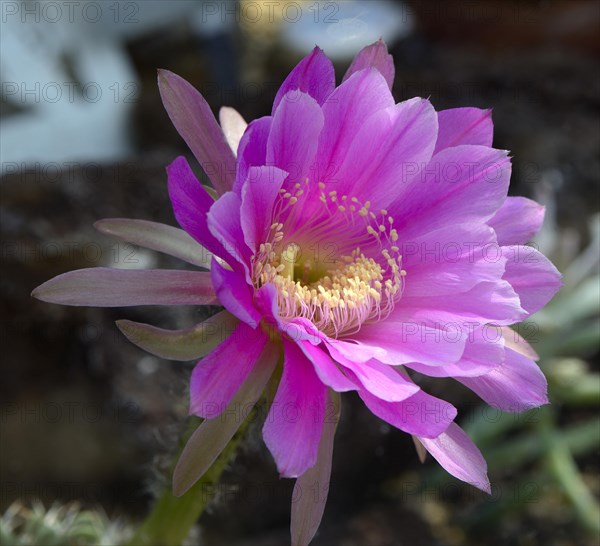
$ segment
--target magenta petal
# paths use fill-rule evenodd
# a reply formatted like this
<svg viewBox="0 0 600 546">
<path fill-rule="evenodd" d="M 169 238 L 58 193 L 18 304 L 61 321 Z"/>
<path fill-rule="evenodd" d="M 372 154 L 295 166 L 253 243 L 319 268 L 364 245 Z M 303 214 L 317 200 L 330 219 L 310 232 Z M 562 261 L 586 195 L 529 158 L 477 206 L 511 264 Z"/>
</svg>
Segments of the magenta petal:
<svg viewBox="0 0 600 546">
<path fill-rule="evenodd" d="M 252 121 L 249 125 L 241 139 L 238 148 L 238 166 L 234 190 L 237 194 L 241 194 L 241 189 L 243 184 L 247 178 L 249 168 L 253 166 L 262 166 L 266 164 L 267 143 L 271 128 L 273 118 L 270 116 L 265 116 Z"/>
<path fill-rule="evenodd" d="M 503 335 L 500 329 L 492 328 L 473 328 L 472 324 L 467 323 L 462 326 L 467 334 L 467 341 L 463 354 L 458 362 L 441 366 L 431 366 L 415 363 L 408 363 L 406 366 L 420 373 L 433 377 L 475 377 L 484 375 L 501 366 L 504 360 L 505 348 Z M 454 323 L 453 327 L 459 327 L 459 323 Z M 448 331 L 450 336 L 450 328 Z"/>
<path fill-rule="evenodd" d="M 492 406 L 507 412 L 521 412 L 548 403 L 547 392 L 547 382 L 544 375 L 536 363 L 525 356 L 511 349 L 506 348 L 504 363 L 499 367 L 480 377 L 462 378 L 456 378 L 462 383 L 475 392 L 486 402 Z"/>
<path fill-rule="evenodd" d="M 383 40 L 379 39 L 377 42 L 365 47 L 356 55 L 344 76 L 342 82 L 346 81 L 354 73 L 366 68 L 373 67 L 377 69 L 384 77 L 390 89 L 392 88 L 394 80 L 395 72 L 394 62 L 392 57 L 388 52 L 387 46 Z"/>
<path fill-rule="evenodd" d="M 394 310 L 388 320 L 396 320 L 404 314 L 408 308 L 420 316 L 419 321 L 426 320 L 421 318 L 429 315 L 428 319 L 437 315 L 441 316 L 440 323 L 442 327 L 448 322 L 456 321 L 460 324 L 473 324 L 492 323 L 500 325 L 509 325 L 524 320 L 529 314 L 521 307 L 519 297 L 509 282 L 501 280 L 494 282 L 481 282 L 467 292 L 440 296 L 424 297 L 407 297 L 402 300 L 405 307 Z M 405 326 L 403 330 L 410 329 L 414 330 L 413 326 Z"/>
<path fill-rule="evenodd" d="M 330 403 L 332 411 L 325 419 L 319 447 L 316 465 L 308 470 L 297 479 L 292 496 L 291 523 L 291 529 L 292 545 L 297 546 L 308 546 L 317 531 L 323 515 L 328 494 L 331 471 L 334 437 L 340 415 L 341 405 L 340 396 L 336 393 L 330 393 Z"/>
<path fill-rule="evenodd" d="M 491 110 L 483 110 L 476 108 L 455 108 L 438 112 L 439 128 L 438 137 L 434 154 L 446 148 L 469 144 L 474 145 L 491 146 L 493 139 L 493 125 L 491 117 L 492 113 Z"/>
<path fill-rule="evenodd" d="M 414 98 L 375 112 L 365 121 L 352 139 L 351 145 L 339 158 L 341 164 L 335 175 L 339 182 L 345 182 L 348 186 L 345 192 L 364 201 L 369 200 L 374 209 L 385 208 L 396 199 L 405 180 L 407 167 L 421 168 L 430 161 L 434 147 L 437 130 L 437 118 L 435 110 L 427 99 Z"/>
<path fill-rule="evenodd" d="M 270 328 L 277 328 L 280 324 L 279 313 L 277 301 L 277 290 L 274 284 L 269 283 L 262 286 L 254 292 L 254 299 L 256 307 L 264 317 L 266 322 Z"/>
<path fill-rule="evenodd" d="M 248 177 L 242 188 L 242 197 L 240 213 L 243 230 L 243 236 L 247 246 L 255 252 L 262 242 L 267 241 L 271 230 L 273 208 L 280 189 L 288 173 L 276 167 L 265 166 L 261 167 L 250 167 Z"/>
<path fill-rule="evenodd" d="M 535 313 L 547 304 L 562 286 L 561 275 L 554 265 L 542 254 L 531 246 L 502 246 L 503 253 L 507 258 L 506 269 L 503 279 L 509 282 L 520 298 L 521 307 L 531 314 Z"/>
<path fill-rule="evenodd" d="M 267 335 L 259 329 L 253 330 L 244 323 L 240 323 L 232 335 L 201 360 L 197 364 L 193 370 L 190 387 L 190 413 L 208 419 L 215 418 L 223 412 L 239 388 L 251 372 L 269 339 Z"/>
<path fill-rule="evenodd" d="M 250 413 L 263 391 L 275 368 L 278 358 L 278 351 L 276 346 L 272 344 L 267 344 L 255 365 L 223 413 L 217 418 L 205 420 L 196 430 L 188 441 L 180 457 L 175 469 L 173 477 L 173 495 L 178 496 L 183 495 L 212 465 L 221 452 Z"/>
<path fill-rule="evenodd" d="M 214 202 L 209 211 L 206 218 L 208 228 L 213 236 L 222 246 L 230 256 L 228 262 L 232 265 L 234 269 L 239 269 L 240 265 L 247 270 L 251 255 L 251 249 L 245 242 L 244 234 L 240 220 L 240 215 L 242 203 L 240 196 L 233 192 L 227 192 Z"/>
<path fill-rule="evenodd" d="M 253 294 L 252 287 L 248 284 L 244 275 L 239 271 L 232 271 L 222 266 L 214 259 L 211 269 L 211 276 L 214 289 L 221 304 L 232 314 L 253 328 L 257 327 L 262 317 L 256 308 L 253 299 Z"/>
<path fill-rule="evenodd" d="M 487 473 L 487 465 L 479 450 L 464 431 L 456 423 L 451 423 L 445 432 L 432 439 L 419 437 L 420 441 L 427 450 L 447 472 L 461 480 L 466 482 L 490 494 L 491 489 Z"/>
<path fill-rule="evenodd" d="M 188 82 L 179 76 L 166 70 L 159 70 L 158 83 L 162 101 L 172 122 L 191 150 L 207 174 L 218 193 L 222 194 L 233 188 L 236 166 L 235 157 L 208 104 L 199 92 Z"/>
<path fill-rule="evenodd" d="M 196 178 L 185 158 L 181 155 L 167 167 L 168 179 L 168 189 L 175 216 L 181 227 L 190 235 L 214 254 L 223 258 L 231 260 L 230 256 L 223 247 L 211 234 L 207 225 L 207 215 L 210 208 L 215 202 Z"/>
<path fill-rule="evenodd" d="M 267 144 L 266 164 L 276 166 L 290 174 L 290 183 L 303 182 L 309 176 L 317 148 L 318 139 L 324 124 L 323 113 L 318 103 L 308 94 L 296 92 L 290 92 L 282 97 L 281 102 L 274 115 Z"/>
<path fill-rule="evenodd" d="M 365 389 L 375 396 L 383 400 L 393 402 L 397 402 L 405 400 L 419 391 L 419 387 L 411 381 L 403 376 L 399 371 L 389 365 L 383 364 L 374 359 L 369 360 L 365 362 L 356 363 L 330 348 L 333 358 L 346 368 L 352 372 L 351 376 L 355 376 Z"/>
<path fill-rule="evenodd" d="M 67 272 L 48 281 L 39 286 L 32 292 L 32 296 L 47 302 L 75 306 L 117 307 L 151 305 L 218 305 L 219 301 L 216 295 L 208 272 L 169 270 L 126 270 L 106 268 L 91 268 Z"/>
<path fill-rule="evenodd" d="M 380 110 L 394 106 L 395 102 L 384 78 L 375 68 L 369 68 L 356 73 L 338 87 L 329 97 L 322 107 L 325 121 L 319 140 L 318 163 L 313 182 L 331 183 L 334 187 L 349 183 L 342 175 L 341 167 L 347 157 L 350 146 L 359 130 L 368 118 Z"/>
<path fill-rule="evenodd" d="M 545 212 L 545 208 L 541 205 L 529 199 L 522 197 L 507 197 L 504 203 L 492 218 L 487 223 L 495 230 L 499 245 L 507 245 L 524 244 L 530 241 L 542 226 Z"/>
<path fill-rule="evenodd" d="M 409 241 L 425 233 L 448 226 L 452 226 L 457 223 L 484 222 L 494 215 L 506 198 L 511 172 L 510 160 L 506 151 L 476 145 L 463 145 L 452 148 L 447 148 L 434 155 L 428 165 L 417 173 L 413 179 L 401 186 L 397 200 L 387 208 L 395 220 L 394 226 L 405 240 Z"/>
<path fill-rule="evenodd" d="M 495 252 L 497 247 L 494 229 L 482 223 L 470 223 L 468 224 L 458 224 L 451 227 L 433 231 L 409 241 L 401 241 L 402 267 L 409 273 L 403 293 L 403 297 L 438 296 L 466 292 L 480 282 L 500 280 L 505 270 L 506 258 L 500 256 L 496 259 L 488 259 L 487 250 L 491 247 Z"/>
<path fill-rule="evenodd" d="M 268 283 L 259 288 L 254 294 L 254 302 L 256 307 L 263 316 L 263 326 L 278 337 L 282 335 L 297 342 L 307 341 L 313 345 L 318 345 L 324 336 L 306 319 L 298 318 L 288 321 L 281 320 L 277 303 L 277 290 L 274 284 Z"/>
<path fill-rule="evenodd" d="M 455 418 L 457 413 L 456 408 L 447 402 L 432 396 L 420 390 L 415 394 L 401 402 L 389 402 L 379 399 L 365 390 L 360 390 L 359 395 L 367 407 L 377 416 L 400 430 L 420 437 L 435 438 L 445 431 Z"/>
<path fill-rule="evenodd" d="M 370 344 L 369 342 L 363 343 L 359 340 L 342 340 L 324 337 L 324 341 L 328 349 L 331 354 L 339 354 L 346 358 L 355 362 L 365 362 L 374 358 L 380 360 L 386 356 L 386 351 L 376 344 Z M 307 331 L 312 331 L 307 326 Z"/>
<path fill-rule="evenodd" d="M 461 358 L 466 344 L 467 336 L 465 332 L 457 330 L 447 333 L 445 323 L 429 323 L 419 319 L 413 319 L 410 314 L 400 315 L 400 309 L 395 316 L 377 324 L 364 325 L 355 336 L 360 342 L 367 345 L 379 347 L 384 350 L 384 354 L 374 357 L 382 362 L 393 365 L 404 365 L 415 362 L 431 366 L 440 366 L 455 363 Z"/>
<path fill-rule="evenodd" d="M 348 378 L 321 346 L 316 346 L 309 342 L 310 341 L 298 341 L 298 346 L 313 365 L 316 372 L 322 382 L 337 392 L 344 392 L 352 390 L 357 390 L 357 386 L 352 380 Z"/>
<path fill-rule="evenodd" d="M 305 57 L 291 72 L 281 86 L 276 95 L 273 106 L 273 115 L 283 98 L 283 96 L 292 91 L 296 90 L 300 92 L 309 94 L 312 97 L 321 105 L 335 88 L 335 76 L 333 64 L 320 48 L 315 47 L 311 54 Z"/>
<path fill-rule="evenodd" d="M 277 392 L 263 428 L 263 438 L 274 458 L 281 475 L 285 477 L 297 477 L 315 465 L 323 424 L 327 394 L 327 388 L 319 379 L 311 363 L 304 355 L 295 343 L 284 339 L 284 361 L 283 372 Z"/>
</svg>

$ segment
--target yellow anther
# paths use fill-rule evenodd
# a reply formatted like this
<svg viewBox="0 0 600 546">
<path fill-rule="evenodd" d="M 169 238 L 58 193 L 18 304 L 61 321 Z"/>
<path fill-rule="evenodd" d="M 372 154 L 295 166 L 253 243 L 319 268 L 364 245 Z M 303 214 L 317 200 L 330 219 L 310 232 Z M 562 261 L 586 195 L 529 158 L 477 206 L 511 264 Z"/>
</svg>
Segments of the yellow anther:
<svg viewBox="0 0 600 546">
<path fill-rule="evenodd" d="M 335 256 L 335 262 L 318 261 L 311 251 L 302 254 L 298 245 L 288 241 L 294 232 L 283 233 L 289 226 L 277 221 L 271 223 L 268 241 L 261 243 L 257 252 L 252 258 L 252 275 L 254 285 L 258 288 L 269 283 L 275 284 L 279 313 L 282 319 L 304 318 L 313 323 L 319 330 L 332 337 L 346 336 L 359 330 L 364 323 L 382 320 L 389 315 L 401 293 L 406 272 L 402 269 L 398 246 L 389 244 L 398 240 L 398 233 L 392 226 L 393 220 L 386 209 L 370 210 L 371 202 L 362 203 L 356 196 L 338 195 L 337 189 L 325 192 L 326 184 L 318 182 L 317 196 L 324 205 L 323 210 L 309 226 L 307 233 L 328 234 L 335 240 L 344 240 L 346 223 L 348 232 L 357 245 Z M 292 231 L 300 220 L 297 210 L 292 208 L 304 194 L 301 183 L 295 183 L 290 191 L 281 188 L 278 206 L 275 210 L 273 218 L 286 218 Z M 364 245 L 364 253 L 359 245 Z"/>
</svg>

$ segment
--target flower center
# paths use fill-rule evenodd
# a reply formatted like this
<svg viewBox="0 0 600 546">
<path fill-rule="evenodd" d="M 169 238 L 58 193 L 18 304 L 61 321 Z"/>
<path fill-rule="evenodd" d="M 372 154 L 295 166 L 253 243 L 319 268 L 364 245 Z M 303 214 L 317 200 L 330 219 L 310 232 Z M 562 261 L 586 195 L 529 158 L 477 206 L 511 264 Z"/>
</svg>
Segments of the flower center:
<svg viewBox="0 0 600 546">
<path fill-rule="evenodd" d="M 253 260 L 253 277 L 256 288 L 272 282 L 277 289 L 277 302 L 280 315 L 283 320 L 301 317 L 309 320 L 321 331 L 332 338 L 357 332 L 363 324 L 378 321 L 388 316 L 401 296 L 405 271 L 401 269 L 401 257 L 394 243 L 398 237 L 392 227 L 393 219 L 387 217 L 387 210 L 380 211 L 380 216 L 369 212 L 369 204 L 362 205 L 354 198 L 350 200 L 351 206 L 339 205 L 336 194 L 326 196 L 322 191 L 319 200 L 321 204 L 320 213 L 325 212 L 326 229 L 321 231 L 322 217 L 311 224 L 303 222 L 300 229 L 294 229 L 294 216 L 288 209 L 299 205 L 298 198 L 287 192 L 281 196 L 286 206 L 276 208 L 278 220 L 272 224 L 269 241 L 261 244 Z M 348 200 L 346 196 L 341 196 L 344 202 Z"/>
</svg>

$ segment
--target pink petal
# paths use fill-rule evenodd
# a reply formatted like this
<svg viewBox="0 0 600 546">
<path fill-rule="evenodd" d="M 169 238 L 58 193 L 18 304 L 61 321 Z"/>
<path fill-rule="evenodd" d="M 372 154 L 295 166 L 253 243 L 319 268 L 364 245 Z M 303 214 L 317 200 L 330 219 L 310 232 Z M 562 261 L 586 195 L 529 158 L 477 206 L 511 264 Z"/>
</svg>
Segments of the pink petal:
<svg viewBox="0 0 600 546">
<path fill-rule="evenodd" d="M 279 313 L 277 301 L 277 289 L 273 283 L 267 283 L 254 292 L 254 301 L 257 308 L 263 316 L 269 327 L 278 328 L 281 324 L 279 317 Z"/>
<path fill-rule="evenodd" d="M 250 373 L 257 362 L 269 339 L 267 335 L 259 329 L 253 330 L 244 323 L 240 323 L 232 335 L 219 345 L 196 365 L 193 371 L 190 386 L 190 413 L 208 419 L 212 419 L 220 415 L 229 404 L 233 397 Z"/>
<path fill-rule="evenodd" d="M 381 363 L 374 359 L 369 360 L 365 362 L 356 363 L 340 354 L 331 346 L 330 351 L 333 358 L 352 373 L 364 388 L 375 396 L 384 400 L 392 402 L 399 402 L 405 400 L 419 391 L 419 387 L 392 367 Z"/>
<path fill-rule="evenodd" d="M 446 148 L 467 144 L 492 147 L 493 135 L 492 111 L 475 108 L 455 108 L 438 112 L 439 128 L 438 137 L 434 154 Z"/>
<path fill-rule="evenodd" d="M 255 329 L 260 322 L 262 317 L 255 305 L 253 299 L 253 289 L 248 283 L 243 273 L 239 271 L 232 271 L 222 266 L 217 262 L 213 261 L 211 272 L 211 276 L 214 289 L 221 304 L 232 314 Z"/>
<path fill-rule="evenodd" d="M 408 272 L 403 297 L 437 296 L 466 292 L 480 282 L 501 280 L 505 267 L 506 258 L 501 256 L 497 259 L 489 260 L 487 252 L 490 246 L 497 250 L 495 231 L 483 223 L 471 223 L 469 224 L 457 224 L 450 229 L 446 228 L 433 231 L 409 241 L 402 241 L 399 246 L 402 257 L 402 267 Z"/>
<path fill-rule="evenodd" d="M 282 335 L 287 338 L 297 342 L 306 341 L 313 345 L 317 345 L 326 337 L 318 331 L 310 321 L 300 318 L 296 318 L 290 321 L 284 321 L 279 316 L 279 311 L 277 303 L 277 293 L 274 284 L 270 283 L 264 285 L 257 290 L 254 295 L 254 302 L 256 307 L 263 316 L 262 326 L 268 330 L 270 334 L 274 334 L 278 337 Z"/>
<path fill-rule="evenodd" d="M 145 305 L 219 305 L 219 301 L 214 291 L 209 272 L 169 270 L 126 270 L 106 268 L 90 268 L 67 272 L 48 281 L 36 288 L 31 295 L 46 302 L 76 306 L 119 307 Z"/>
<path fill-rule="evenodd" d="M 481 282 L 467 292 L 440 296 L 424 297 L 403 297 L 402 304 L 393 311 L 388 320 L 395 320 L 409 310 L 419 316 L 418 322 L 425 320 L 437 320 L 443 328 L 446 323 L 455 321 L 459 324 L 474 325 L 493 323 L 500 325 L 506 325 L 513 324 L 527 318 L 528 312 L 521 308 L 519 297 L 511 285 L 504 280 L 493 282 Z M 411 326 L 405 326 L 404 329 L 415 329 Z"/>
<path fill-rule="evenodd" d="M 498 244 L 503 245 L 525 244 L 531 240 L 541 227 L 543 222 L 545 212 L 545 208 L 541 205 L 529 199 L 522 197 L 507 197 L 504 203 L 492 218 L 487 222 L 495 231 L 497 235 Z"/>
<path fill-rule="evenodd" d="M 498 329 L 482 327 L 475 327 L 471 324 L 464 324 L 463 327 L 467 336 L 467 341 L 463 354 L 458 362 L 441 366 L 429 366 L 417 363 L 408 363 L 406 366 L 420 373 L 433 377 L 474 377 L 486 374 L 503 364 L 504 358 L 504 338 Z M 454 323 L 454 327 L 461 327 L 458 323 Z"/>
<path fill-rule="evenodd" d="M 315 372 L 313 366 L 300 350 L 295 343 L 284 339 L 284 363 L 283 372 L 277 392 L 263 428 L 263 438 L 274 458 L 280 474 L 285 477 L 297 477 L 316 464 L 318 448 L 323 426 L 327 389 Z"/>
<path fill-rule="evenodd" d="M 338 353 L 344 357 L 355 362 L 365 362 L 373 358 L 378 359 L 385 358 L 387 352 L 376 344 L 369 343 L 369 339 L 365 344 L 360 339 L 342 340 L 323 336 L 323 340 L 331 354 Z M 307 324 L 306 330 L 310 336 L 319 335 L 312 331 Z"/>
<path fill-rule="evenodd" d="M 250 247 L 246 244 L 240 220 L 241 207 L 242 203 L 240 196 L 233 192 L 227 192 L 214 202 L 209 211 L 206 218 L 208 228 L 213 237 L 217 240 L 231 257 L 228 261 L 234 269 L 240 269 L 240 265 L 248 273 L 248 266 L 252 253 Z"/>
<path fill-rule="evenodd" d="M 266 165 L 267 143 L 271 128 L 273 118 L 270 116 L 265 116 L 252 121 L 249 125 L 241 139 L 238 148 L 238 166 L 234 190 L 239 196 L 243 184 L 247 178 L 249 168 L 253 166 L 262 166 Z"/>
<path fill-rule="evenodd" d="M 385 354 L 375 357 L 379 361 L 393 365 L 404 365 L 415 362 L 431 366 L 441 366 L 455 363 L 462 357 L 467 340 L 467 336 L 465 332 L 455 329 L 448 333 L 446 323 L 429 322 L 419 319 L 415 320 L 408 314 L 401 315 L 399 310 L 395 315 L 380 323 L 364 325 L 355 336 L 357 340 L 366 345 L 379 347 L 384 350 Z"/>
<path fill-rule="evenodd" d="M 318 452 L 316 465 L 308 470 L 297 479 L 292 496 L 291 523 L 291 529 L 292 545 L 297 546 L 308 546 L 319 526 L 324 512 L 329 489 L 335 432 L 340 418 L 341 402 L 340 396 L 336 393 L 331 392 L 328 404 L 332 410 L 331 418 L 325 418 Z"/>
<path fill-rule="evenodd" d="M 433 230 L 448 227 L 449 229 L 458 222 L 462 224 L 484 222 L 494 215 L 506 198 L 511 172 L 510 160 L 506 151 L 475 145 L 463 145 L 442 150 L 432 157 L 428 165 L 423 168 L 416 165 L 412 166 L 416 174 L 411 178 L 405 174 L 402 179 L 406 183 L 399 185 L 397 201 L 386 208 L 395 220 L 394 226 L 405 240 L 409 241 Z"/>
<path fill-rule="evenodd" d="M 268 237 L 271 233 L 271 227 L 273 219 L 273 208 L 279 192 L 288 173 L 272 166 L 264 166 L 262 167 L 251 167 L 248 172 L 248 177 L 242 188 L 242 197 L 240 213 L 241 217 L 240 223 L 243 227 L 243 236 L 247 246 L 255 252 L 260 245 L 268 240 Z"/>
<path fill-rule="evenodd" d="M 302 182 L 311 175 L 311 169 L 317 148 L 318 139 L 324 124 L 323 113 L 320 106 L 310 95 L 298 92 L 290 92 L 282 97 L 281 102 L 274 115 L 267 144 L 266 164 L 276 166 L 290 174 L 290 183 Z"/>
<path fill-rule="evenodd" d="M 182 361 L 194 360 L 206 355 L 233 333 L 238 323 L 237 319 L 227 312 L 223 311 L 204 321 L 189 328 L 178 330 L 166 330 L 145 324 L 127 320 L 121 320 L 115 321 L 118 327 L 128 340 L 150 353 L 163 358 Z"/>
<path fill-rule="evenodd" d="M 378 41 L 362 49 L 353 60 L 350 66 L 344 76 L 342 81 L 345 81 L 356 72 L 371 67 L 376 68 L 384 77 L 390 89 L 392 88 L 394 80 L 395 70 L 393 58 L 388 52 L 387 46 L 383 40 L 379 39 Z"/>
<path fill-rule="evenodd" d="M 401 185 L 405 182 L 403 178 L 406 165 L 413 165 L 417 168 L 427 165 L 431 158 L 437 132 L 437 118 L 435 110 L 427 99 L 414 98 L 375 112 L 367 119 L 357 131 L 348 150 L 340 159 L 341 163 L 336 172 L 337 180 L 347 182 L 348 188 L 343 191 L 364 201 L 369 200 L 374 209 L 385 208 L 397 198 Z"/>
<path fill-rule="evenodd" d="M 536 363 L 525 356 L 511 349 L 506 348 L 504 363 L 499 367 L 480 377 L 462 378 L 456 378 L 462 383 L 475 392 L 485 401 L 492 406 L 508 412 L 521 412 L 548 403 L 547 392 L 547 381 Z"/>
<path fill-rule="evenodd" d="M 520 298 L 521 307 L 531 314 L 535 313 L 547 304 L 562 286 L 561 275 L 554 265 L 542 254 L 532 247 L 515 245 L 502 247 L 503 254 L 507 257 L 506 270 L 503 279 L 509 282 Z"/>
<path fill-rule="evenodd" d="M 221 107 L 219 111 L 219 120 L 224 136 L 232 151 L 236 156 L 240 141 L 248 125 L 242 116 L 234 108 L 228 107 Z"/>
<path fill-rule="evenodd" d="M 322 106 L 325 122 L 319 139 L 318 164 L 311 180 L 315 182 L 321 182 L 334 184 L 349 183 L 342 176 L 341 167 L 347 157 L 350 146 L 359 130 L 368 118 L 380 110 L 394 106 L 395 102 L 384 78 L 375 68 L 369 68 L 356 73 L 338 87 L 328 98 Z"/>
<path fill-rule="evenodd" d="M 168 179 L 168 189 L 175 216 L 181 227 L 197 241 L 214 254 L 234 263 L 229 254 L 210 232 L 207 225 L 207 216 L 211 206 L 215 203 L 214 199 L 210 196 L 194 175 L 186 159 L 181 155 L 167 167 Z"/>
<path fill-rule="evenodd" d="M 427 450 L 438 462 L 442 467 L 452 475 L 490 494 L 491 489 L 487 474 L 487 465 L 480 452 L 467 435 L 457 424 L 451 423 L 445 432 L 432 439 L 419 437 L 419 440 Z"/>
<path fill-rule="evenodd" d="M 199 426 L 188 441 L 181 455 L 174 471 L 173 480 L 173 495 L 182 496 L 212 465 L 221 452 L 247 417 L 261 395 L 275 368 L 279 356 L 275 346 L 271 344 L 267 344 L 254 367 L 227 407 L 226 411 L 217 418 L 206 420 Z"/>
<path fill-rule="evenodd" d="M 285 80 L 278 91 L 273 104 L 273 114 L 275 113 L 284 95 L 295 90 L 308 94 L 312 97 L 321 105 L 335 88 L 335 76 L 333 64 L 329 58 L 325 55 L 321 49 L 315 47 L 311 54 L 305 57 L 291 72 Z"/>
<path fill-rule="evenodd" d="M 344 392 L 352 390 L 357 390 L 357 386 L 348 378 L 321 346 L 316 346 L 308 341 L 298 341 L 298 346 L 313 365 L 316 372 L 322 382 L 337 392 Z"/>
<path fill-rule="evenodd" d="M 173 256 L 196 266 L 210 269 L 211 254 L 194 240 L 188 233 L 180 229 L 164 224 L 143 220 L 113 218 L 100 220 L 94 223 L 94 227 L 100 232 L 135 244 Z"/>
<path fill-rule="evenodd" d="M 359 395 L 371 412 L 391 425 L 403 431 L 420 437 L 433 438 L 438 436 L 445 431 L 455 418 L 457 413 L 456 408 L 447 402 L 432 396 L 420 390 L 415 394 L 401 402 L 390 402 L 379 399 L 365 390 L 360 390 Z"/>
<path fill-rule="evenodd" d="M 166 70 L 159 70 L 158 83 L 162 101 L 173 124 L 205 171 L 218 193 L 222 194 L 233 188 L 236 169 L 235 157 L 208 104 L 199 92 L 188 82 L 179 76 Z"/>
</svg>

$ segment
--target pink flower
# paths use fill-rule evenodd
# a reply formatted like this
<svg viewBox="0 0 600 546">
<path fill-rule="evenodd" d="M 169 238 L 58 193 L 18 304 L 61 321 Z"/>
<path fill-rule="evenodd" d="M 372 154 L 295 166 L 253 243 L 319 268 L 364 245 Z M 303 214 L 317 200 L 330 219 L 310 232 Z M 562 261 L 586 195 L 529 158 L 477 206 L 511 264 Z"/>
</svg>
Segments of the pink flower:
<svg viewBox="0 0 600 546">
<path fill-rule="evenodd" d="M 337 87 L 331 62 L 318 47 L 295 67 L 277 93 L 271 114 L 246 124 L 236 111 L 222 108 L 220 129 L 203 97 L 179 76 L 161 70 L 158 81 L 165 106 L 174 124 L 211 179 L 218 198 L 200 184 L 182 156 L 168 167 L 168 187 L 176 218 L 184 231 L 151 222 L 131 220 L 103 220 L 96 225 L 101 231 L 182 258 L 211 272 L 90 269 L 63 274 L 33 291 L 42 300 L 71 305 L 222 305 L 226 310 L 189 330 L 172 332 L 123 320 L 118 325 L 133 342 L 160 356 L 185 360 L 203 356 L 192 373 L 190 413 L 206 418 L 186 448 L 175 474 L 175 491 L 182 494 L 206 470 L 240 425 L 240 420 L 219 419 L 228 407 L 255 404 L 279 363 L 283 361 L 281 378 L 262 434 L 282 476 L 298 478 L 297 492 L 315 482 L 328 483 L 340 392 L 355 390 L 373 414 L 411 435 L 451 474 L 487 492 L 490 488 L 484 459 L 465 433 L 454 423 L 456 408 L 426 393 L 410 378 L 413 371 L 433 377 L 453 377 L 477 393 L 486 403 L 506 411 L 519 411 L 546 403 L 546 380 L 533 360 L 536 353 L 509 328 L 542 308 L 560 288 L 560 274 L 542 254 L 524 244 L 539 230 L 544 208 L 525 198 L 507 197 L 511 167 L 507 151 L 492 148 L 491 111 L 463 108 L 436 112 L 428 100 L 417 98 L 396 104 L 390 91 L 395 69 L 382 41 L 362 49 Z M 320 521 L 325 500 L 300 495 L 292 510 L 293 543 L 309 543 Z M 220 333 L 233 330 L 225 340 Z"/>
</svg>

